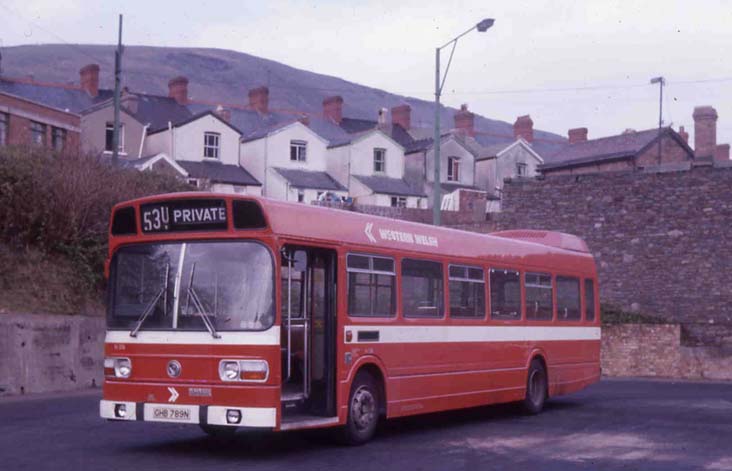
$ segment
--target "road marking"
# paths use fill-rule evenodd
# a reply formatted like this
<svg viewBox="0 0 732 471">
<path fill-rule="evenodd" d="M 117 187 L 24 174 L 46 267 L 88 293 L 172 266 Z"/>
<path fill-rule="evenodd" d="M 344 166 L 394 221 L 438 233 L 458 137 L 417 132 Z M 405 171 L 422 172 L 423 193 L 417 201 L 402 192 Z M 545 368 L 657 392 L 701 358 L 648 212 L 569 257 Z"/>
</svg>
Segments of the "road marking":
<svg viewBox="0 0 732 471">
<path fill-rule="evenodd" d="M 169 397 L 168 402 L 174 402 L 178 399 L 179 395 L 179 394 L 176 389 L 172 387 L 168 387 L 167 389 L 171 394 L 170 399 Z"/>
</svg>

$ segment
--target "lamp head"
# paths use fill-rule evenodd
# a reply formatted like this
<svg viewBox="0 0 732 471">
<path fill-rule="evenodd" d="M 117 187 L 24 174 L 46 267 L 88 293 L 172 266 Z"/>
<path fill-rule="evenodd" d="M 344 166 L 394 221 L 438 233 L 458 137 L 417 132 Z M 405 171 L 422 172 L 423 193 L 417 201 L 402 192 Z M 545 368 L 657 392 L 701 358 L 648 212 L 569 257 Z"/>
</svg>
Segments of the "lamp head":
<svg viewBox="0 0 732 471">
<path fill-rule="evenodd" d="M 487 18 L 480 21 L 477 25 L 477 29 L 479 32 L 483 32 L 487 31 L 490 27 L 492 27 L 494 23 L 494 19 L 492 18 Z"/>
<path fill-rule="evenodd" d="M 662 83 L 660 84 L 665 84 L 665 80 L 664 77 L 660 76 L 659 77 L 655 77 L 650 80 L 650 83 L 653 84 Z"/>
</svg>

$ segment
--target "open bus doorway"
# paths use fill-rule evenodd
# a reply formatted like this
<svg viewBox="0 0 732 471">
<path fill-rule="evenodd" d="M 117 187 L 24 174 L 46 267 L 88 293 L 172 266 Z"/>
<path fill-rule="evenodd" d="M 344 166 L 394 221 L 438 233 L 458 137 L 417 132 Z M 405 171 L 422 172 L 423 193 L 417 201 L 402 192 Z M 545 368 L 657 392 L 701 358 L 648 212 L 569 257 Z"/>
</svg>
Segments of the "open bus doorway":
<svg viewBox="0 0 732 471">
<path fill-rule="evenodd" d="M 336 252 L 332 250 L 288 245 L 281 250 L 281 269 L 282 369 L 282 388 L 281 393 L 283 422 L 306 420 L 314 417 L 332 417 L 336 415 L 335 400 L 336 281 Z"/>
</svg>

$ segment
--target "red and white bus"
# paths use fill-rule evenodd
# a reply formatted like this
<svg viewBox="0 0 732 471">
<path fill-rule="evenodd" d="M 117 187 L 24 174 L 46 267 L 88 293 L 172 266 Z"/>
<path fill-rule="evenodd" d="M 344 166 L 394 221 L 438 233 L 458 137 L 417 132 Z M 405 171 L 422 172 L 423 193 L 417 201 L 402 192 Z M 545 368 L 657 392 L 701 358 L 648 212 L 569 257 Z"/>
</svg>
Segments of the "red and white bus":
<svg viewBox="0 0 732 471">
<path fill-rule="evenodd" d="M 227 434 L 241 427 L 280 430 L 340 426 L 345 441 L 359 444 L 371 438 L 380 419 L 521 400 L 529 413 L 539 413 L 547 398 L 579 390 L 600 379 L 600 327 L 597 275 L 594 260 L 581 238 L 556 232 L 512 231 L 485 235 L 264 198 L 202 193 L 184 193 L 148 197 L 116 205 L 111 218 L 107 275 L 109 280 L 104 389 L 99 414 L 105 419 L 198 424 L 209 434 Z"/>
</svg>

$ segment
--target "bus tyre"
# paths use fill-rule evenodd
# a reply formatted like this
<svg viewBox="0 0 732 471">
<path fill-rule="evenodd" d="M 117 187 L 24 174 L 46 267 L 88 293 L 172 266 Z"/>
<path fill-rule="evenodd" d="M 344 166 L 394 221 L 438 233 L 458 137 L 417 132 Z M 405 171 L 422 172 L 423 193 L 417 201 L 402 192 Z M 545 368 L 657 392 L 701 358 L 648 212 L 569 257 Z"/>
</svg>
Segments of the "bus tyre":
<svg viewBox="0 0 732 471">
<path fill-rule="evenodd" d="M 225 426 L 221 426 L 204 424 L 200 424 L 200 428 L 209 436 L 215 439 L 215 440 L 225 442 L 233 439 L 237 431 L 237 427 Z"/>
<path fill-rule="evenodd" d="M 352 384 L 349 399 L 348 415 L 347 422 L 341 433 L 341 443 L 348 445 L 360 445 L 365 443 L 371 439 L 375 433 L 379 419 L 380 403 L 379 390 L 373 377 L 367 371 L 361 371 L 356 376 Z"/>
<path fill-rule="evenodd" d="M 540 413 L 544 406 L 547 396 L 547 374 L 542 362 L 538 358 L 531 361 L 528 372 L 525 398 L 522 405 L 525 412 L 532 415 Z"/>
</svg>

